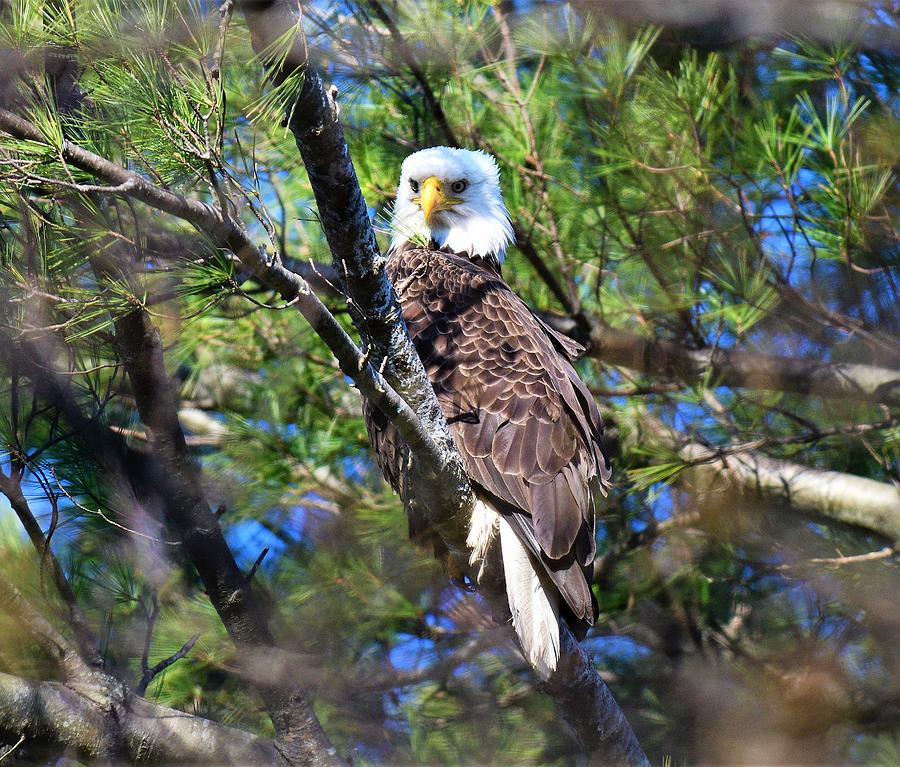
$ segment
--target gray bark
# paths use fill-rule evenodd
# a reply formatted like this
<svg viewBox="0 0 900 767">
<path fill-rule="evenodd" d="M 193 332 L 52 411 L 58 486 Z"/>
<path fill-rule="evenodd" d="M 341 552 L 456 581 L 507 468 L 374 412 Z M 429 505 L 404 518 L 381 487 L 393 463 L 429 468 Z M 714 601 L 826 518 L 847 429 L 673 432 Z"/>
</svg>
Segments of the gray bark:
<svg viewBox="0 0 900 767">
<path fill-rule="evenodd" d="M 647 449 L 674 453 L 690 467 L 684 472 L 700 493 L 735 490 L 747 496 L 782 504 L 792 510 L 859 527 L 882 536 L 892 543 L 900 541 L 900 489 L 894 485 L 846 473 L 826 470 L 766 456 L 753 449 L 738 447 L 713 448 L 688 440 L 666 426 L 645 409 L 630 415 L 619 413 L 615 416 L 619 422 L 629 427 L 630 439 L 638 441 Z"/>
<path fill-rule="evenodd" d="M 75 751 L 81 759 L 103 759 L 112 757 L 142 764 L 188 764 L 288 765 L 273 741 L 153 703 L 114 685 L 105 692 L 102 687 L 71 687 L 55 682 L 38 682 L 0 673 L 0 738 L 12 744 L 24 735 L 24 745 L 60 746 Z"/>
<path fill-rule="evenodd" d="M 410 487 L 403 500 L 407 506 L 422 506 L 429 520 L 450 551 L 465 556 L 467 525 L 473 495 L 446 423 L 408 333 L 395 294 L 387 278 L 341 128 L 333 98 L 327 93 L 318 73 L 307 64 L 304 45 L 297 45 L 272 76 L 278 82 L 297 67 L 304 70 L 304 86 L 289 111 L 289 125 L 296 139 L 318 202 L 320 218 L 332 252 L 334 266 L 343 277 L 357 327 L 374 356 L 387 362 L 386 375 L 392 386 L 410 403 L 437 447 L 445 452 L 436 464 L 431 455 L 422 455 L 409 443 L 411 462 L 409 467 Z M 566 627 L 561 625 L 563 637 L 560 665 L 546 689 L 586 752 L 607 764 L 649 765 L 630 726 L 606 684 Z M 291 27 L 299 29 L 299 6 L 290 0 L 255 1 L 245 8 L 255 47 L 259 52 Z M 500 615 L 506 611 L 506 598 L 502 590 L 482 589 L 482 593 Z"/>
<path fill-rule="evenodd" d="M 436 450 L 426 452 L 403 436 L 411 450 L 407 477 L 410 487 L 403 499 L 410 514 L 424 516 L 460 560 L 467 560 L 466 548 L 457 544 L 465 538 L 466 525 L 474 500 L 468 479 L 435 396 L 416 353 L 402 317 L 397 297 L 385 271 L 385 259 L 381 257 L 338 116 L 338 107 L 316 70 L 307 65 L 305 45 L 296 42 L 288 55 L 268 68 L 274 81 L 280 82 L 297 69 L 304 71 L 303 83 L 295 101 L 288 109 L 288 125 L 295 138 L 317 202 L 319 217 L 332 254 L 332 267 L 347 294 L 349 309 L 372 364 L 384 373 L 391 386 L 412 409 Z M 298 3 L 288 0 L 243 3 L 255 50 L 261 54 L 293 27 L 297 32 L 297 41 L 302 40 Z"/>
</svg>

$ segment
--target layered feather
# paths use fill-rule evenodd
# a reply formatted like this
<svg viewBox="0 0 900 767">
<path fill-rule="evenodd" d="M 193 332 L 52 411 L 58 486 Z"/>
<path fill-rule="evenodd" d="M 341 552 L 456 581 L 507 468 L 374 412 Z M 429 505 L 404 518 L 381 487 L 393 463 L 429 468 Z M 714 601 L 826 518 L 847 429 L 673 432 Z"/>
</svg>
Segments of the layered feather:
<svg viewBox="0 0 900 767">
<path fill-rule="evenodd" d="M 407 245 L 389 252 L 387 266 L 393 284 L 402 286 L 400 298 L 404 316 L 467 469 L 481 496 L 499 510 L 532 558 L 533 565 L 547 574 L 548 588 L 558 590 L 567 605 L 567 618 L 576 634 L 583 635 L 597 612 L 589 585 L 595 551 L 593 493 L 607 486 L 611 472 L 600 446 L 603 424 L 592 397 L 574 369 L 568 356 L 577 352 L 577 345 L 545 327 L 489 265 L 474 262 L 465 256 Z M 399 488 L 401 464 L 398 438 L 386 420 L 375 415 L 376 428 L 369 430 L 387 477 Z M 473 531 L 489 529 L 477 510 Z"/>
</svg>

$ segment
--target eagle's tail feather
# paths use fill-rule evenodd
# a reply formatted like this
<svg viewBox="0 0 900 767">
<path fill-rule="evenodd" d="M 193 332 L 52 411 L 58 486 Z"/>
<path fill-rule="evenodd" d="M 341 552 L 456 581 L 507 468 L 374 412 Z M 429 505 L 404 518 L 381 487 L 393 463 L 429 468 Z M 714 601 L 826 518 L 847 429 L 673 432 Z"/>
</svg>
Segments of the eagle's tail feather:
<svg viewBox="0 0 900 767">
<path fill-rule="evenodd" d="M 475 503 L 470 520 L 469 530 L 467 538 L 467 545 L 471 551 L 469 562 L 472 567 L 480 561 L 478 581 L 483 574 L 487 552 L 496 534 L 500 516 L 497 511 L 484 501 L 479 499 Z"/>
<path fill-rule="evenodd" d="M 513 624 L 526 658 L 542 680 L 546 681 L 556 668 L 560 653 L 559 614 L 559 599 L 554 588 L 546 588 L 529 553 L 505 518 L 498 514 L 502 557 L 509 605 Z"/>
</svg>

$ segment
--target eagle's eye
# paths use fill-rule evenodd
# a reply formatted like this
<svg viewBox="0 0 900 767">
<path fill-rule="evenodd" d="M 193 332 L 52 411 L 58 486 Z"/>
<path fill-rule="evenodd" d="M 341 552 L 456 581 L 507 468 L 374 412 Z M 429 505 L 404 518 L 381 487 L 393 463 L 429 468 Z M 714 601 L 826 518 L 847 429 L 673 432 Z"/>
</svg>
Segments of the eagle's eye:
<svg viewBox="0 0 900 767">
<path fill-rule="evenodd" d="M 468 182 L 465 180 L 458 180 L 452 183 L 451 188 L 452 192 L 456 194 L 460 194 L 464 192 L 468 186 Z"/>
<path fill-rule="evenodd" d="M 418 193 L 419 191 L 419 184 L 417 180 L 410 178 L 409 183 L 411 189 L 414 193 Z"/>
</svg>

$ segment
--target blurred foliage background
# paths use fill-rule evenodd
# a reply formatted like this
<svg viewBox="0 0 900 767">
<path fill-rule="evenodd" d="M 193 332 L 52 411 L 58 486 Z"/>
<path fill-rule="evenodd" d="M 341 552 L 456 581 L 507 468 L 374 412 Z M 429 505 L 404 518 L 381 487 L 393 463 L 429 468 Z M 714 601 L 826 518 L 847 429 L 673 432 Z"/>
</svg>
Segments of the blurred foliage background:
<svg viewBox="0 0 900 767">
<path fill-rule="evenodd" d="M 265 734 L 271 726 L 235 669 L 233 647 L 172 536 L 152 508 L 135 508 L 113 489 L 66 413 L 46 405 L 42 377 L 16 360 L 30 349 L 65 378 L 69 395 L 84 414 L 140 451 L 145 436 L 110 336 L 115 318 L 139 304 L 162 333 L 168 370 L 179 385 L 181 422 L 238 563 L 255 571 L 254 586 L 280 614 L 279 642 L 307 660 L 293 671 L 314 690 L 317 715 L 340 750 L 363 764 L 575 764 L 576 750 L 516 649 L 499 638 L 477 597 L 458 590 L 429 556 L 408 544 L 402 507 L 373 466 L 356 392 L 310 327 L 189 225 L 107 189 L 59 158 L 63 136 L 170 189 L 232 211 L 267 250 L 300 270 L 331 261 L 293 138 L 281 124 L 286 87 L 268 88 L 241 15 L 202 0 L 9 0 L 0 4 L 0 101 L 40 127 L 42 143 L 0 135 L 0 438 L 2 572 L 58 622 L 62 612 L 47 570 L 18 523 L 23 500 L 47 537 L 115 675 L 137 685 L 145 643 L 151 665 L 200 634 L 191 652 L 151 681 L 148 698 Z M 530 306 L 560 318 L 582 318 L 696 352 L 751 352 L 792 357 L 802 366 L 841 361 L 900 371 L 897 226 L 900 70 L 897 3 L 684 3 L 680 13 L 657 17 L 658 3 L 458 2 L 312 3 L 303 12 L 312 56 L 335 86 L 354 163 L 381 237 L 403 157 L 422 146 L 452 143 L 491 151 L 502 166 L 502 185 L 522 248 L 511 250 L 503 274 Z M 815 396 L 784 389 L 775 374 L 726 385 L 710 370 L 691 376 L 605 362 L 602 349 L 578 364 L 608 419 L 615 485 L 599 509 L 598 622 L 586 641 L 654 763 L 900 763 L 900 619 L 895 544 L 900 507 L 848 526 L 791 500 L 758 496 L 685 458 L 688 444 L 735 462 L 749 454 L 780 459 L 810 472 L 826 470 L 898 487 L 898 422 L 889 399 Z M 0 667 L 10 674 L 49 679 L 53 668 L 16 622 L 0 616 Z M 116 279 L 98 274 L 94 254 L 129 252 Z M 324 267 L 321 296 L 343 320 L 347 307 Z M 837 483 L 832 504 L 854 507 Z"/>
</svg>

